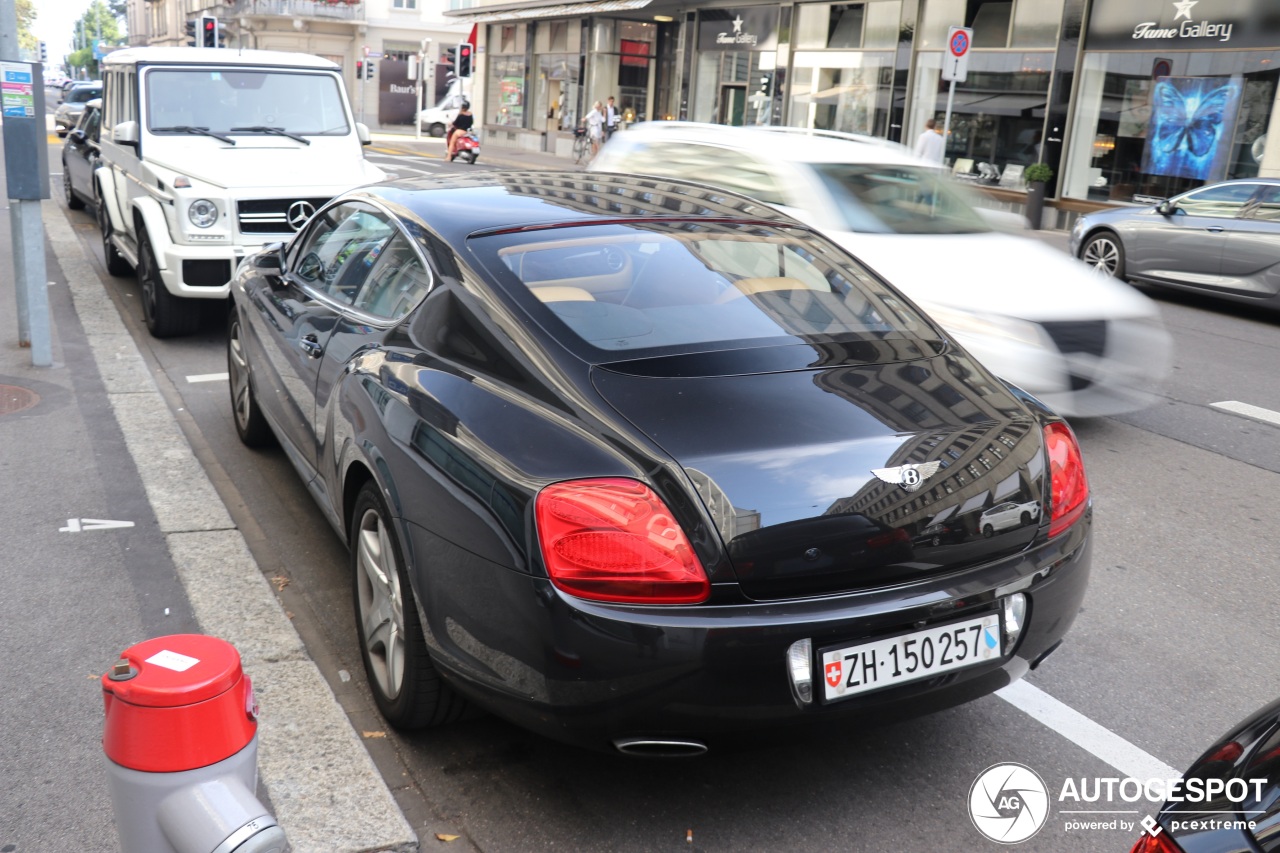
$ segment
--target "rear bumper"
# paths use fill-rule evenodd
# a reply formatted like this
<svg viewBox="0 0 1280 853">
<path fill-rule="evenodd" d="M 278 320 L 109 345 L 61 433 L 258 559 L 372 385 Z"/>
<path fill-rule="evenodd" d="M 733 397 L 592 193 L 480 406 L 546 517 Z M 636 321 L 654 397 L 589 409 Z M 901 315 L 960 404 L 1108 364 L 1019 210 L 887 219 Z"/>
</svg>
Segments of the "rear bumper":
<svg viewBox="0 0 1280 853">
<path fill-rule="evenodd" d="M 907 718 L 957 705 L 994 691 L 1019 678 L 1061 641 L 1081 607 L 1089 575 L 1091 546 L 1088 518 L 1056 541 L 973 570 L 895 588 L 787 602 L 695 607 L 626 607 L 595 604 L 563 595 L 547 581 L 492 566 L 480 576 L 469 570 L 469 589 L 463 593 L 433 559 L 432 582 L 418 600 L 430 602 L 423 619 L 435 662 L 457 689 L 484 707 L 544 736 L 604 751 L 618 738 L 688 739 L 716 748 L 773 730 L 806 729 L 827 722 Z M 815 696 L 821 693 L 821 665 L 816 651 L 826 646 L 852 644 L 989 613 L 1012 592 L 1024 592 L 1030 603 L 1025 627 L 1013 654 L 995 661 L 827 704 L 818 699 L 806 706 L 794 699 L 786 661 L 787 648 L 800 639 L 812 639 Z M 441 541 L 415 527 L 414 551 L 438 554 Z"/>
</svg>

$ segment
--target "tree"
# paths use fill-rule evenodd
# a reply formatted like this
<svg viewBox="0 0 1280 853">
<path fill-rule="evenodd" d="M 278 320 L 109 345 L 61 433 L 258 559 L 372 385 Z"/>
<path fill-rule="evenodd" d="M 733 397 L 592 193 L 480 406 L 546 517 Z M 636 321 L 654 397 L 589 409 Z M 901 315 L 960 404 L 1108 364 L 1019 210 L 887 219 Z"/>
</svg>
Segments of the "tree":
<svg viewBox="0 0 1280 853">
<path fill-rule="evenodd" d="M 32 31 L 32 27 L 36 19 L 37 15 L 34 5 L 34 0 L 15 0 L 19 44 L 19 48 L 24 51 L 36 51 L 38 44 L 38 40 Z"/>
<path fill-rule="evenodd" d="M 94 0 L 76 23 L 73 38 L 74 44 L 78 49 L 69 56 L 68 63 L 72 68 L 83 68 L 92 79 L 99 76 L 98 62 L 93 56 L 93 45 L 96 40 L 108 45 L 120 44 L 122 37 L 119 22 L 113 12 L 103 0 Z"/>
</svg>

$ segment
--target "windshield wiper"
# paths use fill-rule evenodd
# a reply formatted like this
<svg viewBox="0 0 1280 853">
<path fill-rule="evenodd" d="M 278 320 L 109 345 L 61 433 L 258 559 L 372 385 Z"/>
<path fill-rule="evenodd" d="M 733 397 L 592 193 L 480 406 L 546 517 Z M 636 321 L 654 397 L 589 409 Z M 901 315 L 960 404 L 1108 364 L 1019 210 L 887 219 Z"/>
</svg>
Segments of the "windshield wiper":
<svg viewBox="0 0 1280 853">
<path fill-rule="evenodd" d="M 299 135 L 287 131 L 279 127 L 275 127 L 259 125 L 260 126 L 231 127 L 229 131 L 234 132 L 240 131 L 268 133 L 287 137 L 305 144 L 310 145 L 311 141 Z"/>
<path fill-rule="evenodd" d="M 211 137 L 232 145 L 237 145 L 235 140 L 223 134 L 211 131 L 205 127 L 200 127 L 185 125 L 176 125 L 165 127 L 151 128 L 152 132 L 172 132 L 191 133 L 203 135 Z"/>
</svg>

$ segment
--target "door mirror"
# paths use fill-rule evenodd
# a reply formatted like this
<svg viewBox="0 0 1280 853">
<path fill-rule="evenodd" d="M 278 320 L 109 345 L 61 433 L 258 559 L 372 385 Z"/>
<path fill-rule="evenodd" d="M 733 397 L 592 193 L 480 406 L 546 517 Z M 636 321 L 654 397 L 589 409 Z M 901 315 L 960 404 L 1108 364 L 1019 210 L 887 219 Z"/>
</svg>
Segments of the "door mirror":
<svg viewBox="0 0 1280 853">
<path fill-rule="evenodd" d="M 84 130 L 78 128 L 73 130 L 68 134 L 70 141 L 71 141 L 77 144 L 84 144 L 86 137 Z"/>
<path fill-rule="evenodd" d="M 366 146 L 371 144 L 371 138 L 369 130 L 365 124 L 357 122 L 355 125 L 357 134 L 360 144 Z"/>
<path fill-rule="evenodd" d="M 282 252 L 284 244 L 280 241 L 263 247 L 254 257 L 253 264 L 255 269 L 265 272 L 272 272 L 279 273 L 282 269 L 283 265 Z"/>
<path fill-rule="evenodd" d="M 1169 216 L 1174 215 L 1177 211 L 1177 205 L 1167 199 L 1158 204 L 1155 209 L 1157 213 L 1163 216 Z"/>
<path fill-rule="evenodd" d="M 139 139 L 138 125 L 136 121 L 126 121 L 115 125 L 112 130 L 112 140 L 117 144 L 137 147 Z"/>
</svg>

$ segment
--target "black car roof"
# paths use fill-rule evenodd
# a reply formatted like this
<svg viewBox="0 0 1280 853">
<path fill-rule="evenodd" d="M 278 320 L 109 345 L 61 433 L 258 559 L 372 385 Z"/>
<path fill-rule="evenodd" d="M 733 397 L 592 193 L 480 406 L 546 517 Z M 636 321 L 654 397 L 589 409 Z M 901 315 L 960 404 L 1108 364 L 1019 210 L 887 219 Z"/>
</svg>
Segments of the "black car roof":
<svg viewBox="0 0 1280 853">
<path fill-rule="evenodd" d="M 477 232 L 534 225 L 569 224 L 656 217 L 729 219 L 795 225 L 797 221 L 766 205 L 742 195 L 683 181 L 605 173 L 524 171 L 493 171 L 465 175 L 421 178 L 363 188 L 352 194 L 366 193 L 409 210 L 448 241 L 460 241 Z"/>
</svg>

